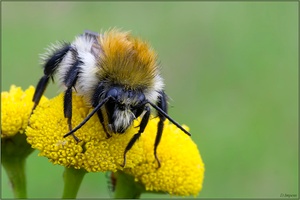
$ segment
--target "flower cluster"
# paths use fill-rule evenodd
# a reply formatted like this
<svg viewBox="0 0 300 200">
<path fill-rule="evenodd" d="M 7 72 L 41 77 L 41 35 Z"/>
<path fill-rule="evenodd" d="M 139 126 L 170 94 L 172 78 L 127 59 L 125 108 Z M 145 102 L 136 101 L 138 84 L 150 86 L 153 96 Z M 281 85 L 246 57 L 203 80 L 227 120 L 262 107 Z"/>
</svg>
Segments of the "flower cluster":
<svg viewBox="0 0 300 200">
<path fill-rule="evenodd" d="M 153 191 L 168 192 L 169 194 L 185 196 L 192 195 L 197 195 L 202 188 L 204 176 L 204 165 L 196 145 L 191 138 L 166 119 L 162 138 L 157 150 L 157 155 L 162 166 L 159 168 L 154 156 L 154 145 L 157 129 L 157 124 L 159 119 L 152 116 L 145 130 L 139 139 L 128 152 L 126 156 L 126 164 L 124 168 L 120 166 L 123 162 L 124 151 L 132 136 L 137 133 L 140 118 L 136 119 L 133 125 L 123 134 L 114 134 L 108 139 L 96 114 L 83 126 L 75 132 L 76 137 L 80 139 L 79 143 L 71 136 L 63 137 L 69 130 L 68 124 L 63 112 L 63 92 L 53 99 L 46 101 L 44 97 L 30 118 L 30 123 L 28 126 L 28 120 L 33 104 L 31 100 L 35 88 L 31 87 L 23 93 L 20 88 L 13 86 L 9 93 L 5 92 L 2 93 L 2 135 L 5 136 L 24 130 L 26 126 L 27 141 L 31 147 L 40 151 L 39 155 L 47 157 L 53 164 L 57 164 L 78 169 L 84 169 L 89 172 L 122 171 L 136 178 L 135 180 L 143 185 L 147 191 Z M 72 112 L 72 128 L 76 127 L 91 112 L 92 108 L 87 106 L 83 98 L 73 93 Z M 189 129 L 185 125 L 184 129 Z"/>
</svg>

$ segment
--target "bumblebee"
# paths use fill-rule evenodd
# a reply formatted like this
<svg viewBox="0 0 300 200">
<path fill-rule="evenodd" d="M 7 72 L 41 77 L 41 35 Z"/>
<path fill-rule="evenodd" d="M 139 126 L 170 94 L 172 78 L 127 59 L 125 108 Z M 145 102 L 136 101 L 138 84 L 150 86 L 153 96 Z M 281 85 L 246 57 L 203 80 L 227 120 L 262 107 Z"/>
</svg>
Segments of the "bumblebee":
<svg viewBox="0 0 300 200">
<path fill-rule="evenodd" d="M 141 117 L 141 120 L 138 132 L 131 138 L 124 151 L 124 160 L 122 166 L 124 167 L 126 163 L 126 154 L 141 135 L 147 125 L 151 111 L 150 106 L 156 110 L 159 119 L 154 147 L 154 155 L 160 168 L 160 162 L 157 156 L 157 148 L 160 142 L 163 130 L 165 118 L 168 119 L 190 137 L 190 133 L 181 126 L 167 114 L 167 98 L 163 89 L 164 85 L 159 69 L 159 65 L 157 61 L 157 55 L 147 42 L 132 36 L 130 32 L 121 31 L 117 29 L 111 29 L 101 34 L 90 31 L 86 31 L 82 34 L 76 37 L 72 43 L 60 42 L 51 46 L 43 57 L 44 65 L 44 74 L 38 82 L 33 98 L 34 105 L 32 111 L 36 108 L 48 84 L 50 79 L 54 80 L 55 75 L 59 83 L 65 88 L 64 97 L 64 115 L 68 120 L 68 126 L 70 131 L 63 136 L 65 137 L 72 135 L 77 142 L 80 140 L 73 134 L 79 129 L 96 113 L 108 138 L 115 133 L 122 134 L 131 126 L 137 117 Z M 83 97 L 88 105 L 94 108 L 79 125 L 73 129 L 71 124 L 72 116 L 72 93 L 73 89 L 79 95 Z"/>
</svg>

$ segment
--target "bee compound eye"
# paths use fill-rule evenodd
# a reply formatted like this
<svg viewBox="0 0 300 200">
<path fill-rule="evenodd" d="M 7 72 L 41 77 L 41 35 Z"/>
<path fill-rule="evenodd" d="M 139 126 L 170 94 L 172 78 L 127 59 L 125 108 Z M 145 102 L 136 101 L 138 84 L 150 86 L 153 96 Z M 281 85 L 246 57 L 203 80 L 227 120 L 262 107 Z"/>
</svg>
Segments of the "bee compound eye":
<svg viewBox="0 0 300 200">
<path fill-rule="evenodd" d="M 141 92 L 138 98 L 139 103 L 140 102 L 144 102 L 145 100 L 145 95 L 142 93 Z"/>
<path fill-rule="evenodd" d="M 110 96 L 114 98 L 117 98 L 118 94 L 119 93 L 117 88 L 114 88 L 110 89 L 107 93 L 106 97 Z"/>
</svg>

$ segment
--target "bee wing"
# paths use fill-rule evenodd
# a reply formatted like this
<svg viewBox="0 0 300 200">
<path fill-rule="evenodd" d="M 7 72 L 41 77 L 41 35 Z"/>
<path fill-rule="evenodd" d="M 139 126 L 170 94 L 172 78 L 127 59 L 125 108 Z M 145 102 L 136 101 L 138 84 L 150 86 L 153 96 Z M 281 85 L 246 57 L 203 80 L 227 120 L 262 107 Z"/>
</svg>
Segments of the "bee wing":
<svg viewBox="0 0 300 200">
<path fill-rule="evenodd" d="M 95 37 L 99 37 L 100 34 L 99 33 L 88 30 L 85 30 L 84 33 L 86 35 L 87 35 L 97 38 Z"/>
<path fill-rule="evenodd" d="M 93 55 L 97 58 L 98 57 L 100 53 L 102 53 L 101 49 L 98 38 L 102 35 L 98 33 L 93 31 L 87 30 L 85 30 L 83 35 L 86 35 L 84 36 L 89 37 L 93 39 L 93 43 L 91 51 Z"/>
</svg>

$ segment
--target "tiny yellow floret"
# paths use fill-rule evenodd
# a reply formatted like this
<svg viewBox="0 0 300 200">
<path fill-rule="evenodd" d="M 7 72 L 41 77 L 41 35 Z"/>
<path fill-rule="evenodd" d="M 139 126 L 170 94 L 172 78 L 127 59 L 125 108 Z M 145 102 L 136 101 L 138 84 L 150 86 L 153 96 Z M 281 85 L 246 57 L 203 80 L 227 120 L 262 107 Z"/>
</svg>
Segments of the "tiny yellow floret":
<svg viewBox="0 0 300 200">
<path fill-rule="evenodd" d="M 29 122 L 29 118 L 33 105 L 32 99 L 35 90 L 33 86 L 31 86 L 26 90 L 24 91 L 19 87 L 12 85 L 9 91 L 5 91 L 1 93 L 1 136 L 2 138 L 14 136 L 17 133 L 23 133 Z M 41 102 L 43 102 L 47 100 L 45 97 L 42 97 Z"/>
</svg>

